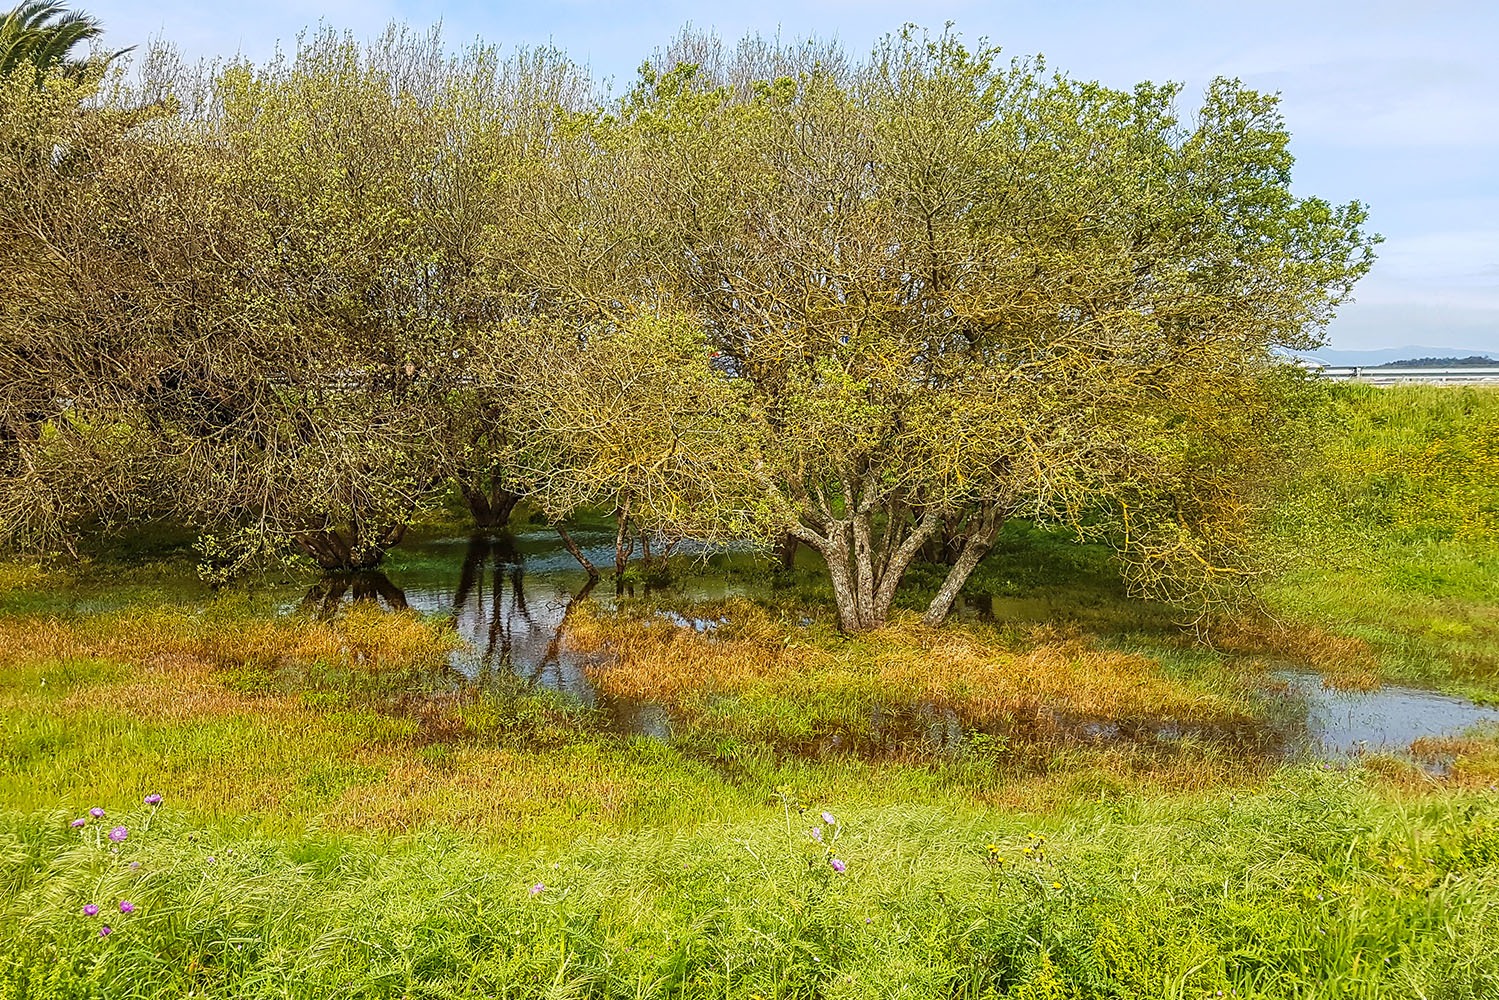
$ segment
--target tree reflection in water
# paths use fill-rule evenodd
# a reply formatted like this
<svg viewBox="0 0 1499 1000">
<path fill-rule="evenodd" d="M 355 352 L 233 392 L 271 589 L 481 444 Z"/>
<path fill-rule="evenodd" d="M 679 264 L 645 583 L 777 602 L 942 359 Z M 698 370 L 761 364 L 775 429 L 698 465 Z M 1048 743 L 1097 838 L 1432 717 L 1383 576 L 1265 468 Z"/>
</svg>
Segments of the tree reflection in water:
<svg viewBox="0 0 1499 1000">
<path fill-rule="evenodd" d="M 480 535 L 470 537 L 451 608 L 456 628 L 469 645 L 479 674 L 509 672 L 531 683 L 576 694 L 591 702 L 594 694 L 579 664 L 565 655 L 562 648 L 563 628 L 573 609 L 590 594 L 598 579 L 590 577 L 576 594 L 560 588 L 557 581 L 543 577 L 541 600 L 528 599 L 524 559 L 512 535 Z"/>
<path fill-rule="evenodd" d="M 406 610 L 410 606 L 404 591 L 393 583 L 384 572 L 376 570 L 326 575 L 310 588 L 301 603 L 301 610 L 325 618 L 332 617 L 344 600 L 377 602 L 391 610 Z"/>
</svg>

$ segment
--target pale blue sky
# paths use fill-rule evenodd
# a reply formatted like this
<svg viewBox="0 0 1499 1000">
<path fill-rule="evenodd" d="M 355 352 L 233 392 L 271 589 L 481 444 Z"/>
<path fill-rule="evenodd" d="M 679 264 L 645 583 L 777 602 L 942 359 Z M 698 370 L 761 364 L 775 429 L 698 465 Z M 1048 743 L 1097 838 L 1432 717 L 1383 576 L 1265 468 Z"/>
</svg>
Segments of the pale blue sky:
<svg viewBox="0 0 1499 1000">
<path fill-rule="evenodd" d="M 259 60 L 318 19 L 368 38 L 394 19 L 423 27 L 440 20 L 455 45 L 478 37 L 507 46 L 552 42 L 600 75 L 626 85 L 642 59 L 688 23 L 734 39 L 748 32 L 836 38 L 856 51 L 907 21 L 938 29 L 949 19 L 970 41 L 984 35 L 1011 54 L 1043 53 L 1053 69 L 1119 86 L 1146 79 L 1183 81 L 1195 96 L 1214 75 L 1238 76 L 1254 87 L 1281 92 L 1296 156 L 1295 189 L 1339 201 L 1356 198 L 1371 205 L 1373 228 L 1386 235 L 1379 262 L 1330 329 L 1332 347 L 1347 349 L 1422 345 L 1499 352 L 1499 73 L 1499 3 L 1472 0 L 1194 3 L 1187 0 L 1144 2 L 830 2 L 771 0 L 750 4 L 556 2 L 482 4 L 460 0 L 327 0 L 309 5 L 273 0 L 217 9 L 193 0 L 85 0 L 77 5 L 104 20 L 110 45 L 135 44 L 161 34 L 190 56 L 243 55 Z"/>
</svg>

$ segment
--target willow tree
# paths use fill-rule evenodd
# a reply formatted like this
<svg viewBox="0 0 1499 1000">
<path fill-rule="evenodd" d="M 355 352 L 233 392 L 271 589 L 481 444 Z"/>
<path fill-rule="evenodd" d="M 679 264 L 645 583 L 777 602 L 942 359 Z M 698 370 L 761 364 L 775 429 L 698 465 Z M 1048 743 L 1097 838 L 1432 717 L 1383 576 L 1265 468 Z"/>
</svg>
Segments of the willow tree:
<svg viewBox="0 0 1499 1000">
<path fill-rule="evenodd" d="M 1176 87 L 1144 84 L 1128 92 L 1051 76 L 1024 62 L 1000 63 L 996 50 L 967 51 L 950 32 L 932 40 L 909 33 L 888 40 L 859 68 L 817 65 L 750 89 L 712 86 L 688 66 L 648 72 L 597 141 L 629 162 L 631 223 L 618 234 L 639 274 L 638 295 L 677 295 L 690 304 L 745 391 L 758 420 L 757 490 L 725 510 L 768 536 L 786 530 L 826 560 L 843 629 L 868 629 L 886 620 L 900 582 L 925 542 L 946 525 L 957 532 L 957 554 L 925 617 L 938 623 L 1007 517 L 1053 518 L 1107 536 L 1134 554 L 1138 580 L 1179 595 L 1207 593 L 1248 573 L 1253 470 L 1272 459 L 1262 426 L 1234 418 L 1235 405 L 1273 411 L 1275 345 L 1309 343 L 1371 261 L 1362 208 L 1291 196 L 1286 133 L 1273 99 L 1221 80 L 1212 85 L 1190 129 L 1178 119 Z"/>
</svg>

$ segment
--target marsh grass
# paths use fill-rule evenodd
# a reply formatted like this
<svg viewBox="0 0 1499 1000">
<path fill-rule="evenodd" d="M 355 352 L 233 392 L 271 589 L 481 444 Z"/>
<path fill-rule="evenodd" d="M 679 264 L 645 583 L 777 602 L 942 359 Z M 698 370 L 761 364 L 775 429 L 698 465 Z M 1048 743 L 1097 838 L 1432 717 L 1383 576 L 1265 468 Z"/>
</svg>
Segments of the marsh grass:
<svg viewBox="0 0 1499 1000">
<path fill-rule="evenodd" d="M 1499 390 L 1489 387 L 1400 386 L 1380 389 L 1347 385 L 1333 393 L 1318 452 L 1289 504 L 1279 511 L 1275 530 L 1283 548 L 1284 572 L 1265 588 L 1265 598 L 1274 616 L 1307 634 L 1333 635 L 1366 645 L 1374 664 L 1365 670 L 1383 680 L 1435 687 L 1482 701 L 1499 702 L 1499 413 Z"/>
<path fill-rule="evenodd" d="M 1269 746 L 1296 709 L 1264 694 L 1267 670 L 1292 662 L 1351 689 L 1397 680 L 1499 699 L 1499 568 L 1487 472 L 1499 395 L 1453 389 L 1334 392 L 1335 437 L 1275 529 L 1292 558 L 1265 592 L 1268 612 L 1198 643 L 1175 628 L 1171 610 L 1127 597 L 1105 551 L 1023 524 L 1008 526 L 956 623 L 933 632 L 900 615 L 888 630 L 849 639 L 832 631 L 812 569 L 779 573 L 734 554 L 695 567 L 770 593 L 754 602 L 645 598 L 575 610 L 569 638 L 603 695 L 597 705 L 490 677 L 481 684 L 448 669 L 456 635 L 444 620 L 354 605 L 325 620 L 280 613 L 297 588 L 209 591 L 149 544 L 106 572 L 0 563 L 0 997 L 690 997 L 1331 998 L 1499 997 L 1499 730 L 1417 741 L 1411 759 L 1372 756 L 1346 766 L 1285 766 Z M 665 706 L 672 726 L 665 740 L 620 730 L 621 705 Z M 133 832 L 117 849 L 66 824 L 96 804 Z M 825 808 L 836 813 L 840 875 L 808 832 Z M 79 910 L 89 901 L 114 914 L 108 939 Z M 147 832 L 142 796 L 169 796 Z"/>
<path fill-rule="evenodd" d="M 903 722 L 931 725 L 941 720 L 1010 740 L 1046 743 L 1092 731 L 1146 734 L 1168 729 L 1218 735 L 1247 734 L 1258 724 L 1251 701 L 1185 679 L 1168 677 L 1146 656 L 1105 648 L 1080 631 L 1045 626 L 1004 630 L 975 625 L 931 631 L 908 617 L 882 630 L 852 638 L 831 636 L 819 626 L 790 623 L 745 600 L 693 605 L 687 614 L 713 628 L 683 628 L 684 612 L 641 614 L 638 606 L 611 616 L 586 608 L 576 614 L 565 636 L 570 648 L 591 658 L 590 677 L 608 695 L 662 705 L 692 727 L 804 745 L 840 732 L 853 743 L 878 742 L 877 728 L 896 729 Z"/>
</svg>

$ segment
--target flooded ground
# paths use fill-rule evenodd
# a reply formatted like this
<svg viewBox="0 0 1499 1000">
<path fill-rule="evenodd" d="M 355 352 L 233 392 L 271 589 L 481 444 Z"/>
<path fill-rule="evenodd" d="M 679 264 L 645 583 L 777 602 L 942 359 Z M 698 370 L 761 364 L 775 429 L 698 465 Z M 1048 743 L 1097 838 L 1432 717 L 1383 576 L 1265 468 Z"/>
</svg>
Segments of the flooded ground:
<svg viewBox="0 0 1499 1000">
<path fill-rule="evenodd" d="M 506 536 L 434 539 L 405 546 L 392 558 L 388 573 L 322 581 L 308 592 L 301 608 L 326 614 L 345 601 L 365 599 L 451 618 L 466 645 L 451 657 L 454 680 L 480 693 L 491 686 L 513 691 L 516 683 L 556 692 L 581 705 L 602 711 L 612 729 L 662 740 L 672 738 L 673 718 L 664 706 L 605 699 L 588 678 L 584 659 L 568 650 L 561 640 L 570 611 L 583 600 L 616 601 L 616 588 L 607 578 L 593 582 L 552 530 L 535 527 Z M 1225 734 L 1247 750 L 1344 761 L 1365 753 L 1404 753 L 1417 738 L 1457 735 L 1481 723 L 1499 723 L 1499 711 L 1419 688 L 1387 687 L 1370 693 L 1329 690 L 1317 673 L 1286 670 L 1273 674 L 1273 696 L 1287 701 L 1283 715 L 1299 720 L 1290 733 Z M 902 750 L 937 755 L 957 752 L 974 736 L 953 713 L 913 706 L 898 712 L 876 713 L 862 739 L 879 738 Z M 674 582 L 669 593 L 687 603 L 755 595 L 760 586 L 707 570 Z M 1224 736 L 1220 734 L 1185 733 L 1171 726 L 1144 727 L 1080 720 L 1075 736 L 1091 743 L 1129 738 L 1167 743 L 1189 736 Z M 1030 599 L 980 599 L 975 611 L 987 619 L 1046 620 L 1063 612 L 1053 599 L 1042 596 Z M 602 569 L 613 564 L 612 531 L 579 529 L 572 534 L 585 556 Z M 709 632 L 722 621 L 660 611 L 660 616 L 685 629 Z M 810 753 L 860 749 L 842 734 L 832 734 L 803 749 Z M 695 553 L 719 561 L 733 554 Z"/>
<path fill-rule="evenodd" d="M 1281 671 L 1274 676 L 1286 685 L 1289 695 L 1305 701 L 1308 751 L 1322 759 L 1346 759 L 1369 753 L 1404 753 L 1417 739 L 1457 735 L 1473 727 L 1488 723 L 1499 723 L 1499 709 L 1487 708 L 1463 699 L 1427 690 L 1388 685 L 1373 691 L 1340 691 L 1325 687 L 1321 675 L 1305 672 Z"/>
</svg>

